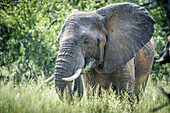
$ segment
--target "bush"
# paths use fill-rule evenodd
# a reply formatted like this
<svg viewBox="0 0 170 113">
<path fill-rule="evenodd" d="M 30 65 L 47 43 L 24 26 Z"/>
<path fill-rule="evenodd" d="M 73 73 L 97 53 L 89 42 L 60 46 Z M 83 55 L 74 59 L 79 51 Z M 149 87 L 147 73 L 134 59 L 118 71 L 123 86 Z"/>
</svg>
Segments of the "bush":
<svg viewBox="0 0 170 113">
<path fill-rule="evenodd" d="M 59 44 L 58 43 L 57 37 L 65 20 L 66 17 L 70 14 L 73 9 L 78 9 L 81 11 L 92 11 L 104 6 L 115 3 L 120 2 L 126 2 L 130 0 L 108 0 L 103 1 L 95 0 L 52 0 L 48 1 L 44 0 L 36 1 L 38 0 L 16 0 L 12 1 L 8 0 L 3 0 L 0 5 L 1 9 L 0 10 L 0 62 L 1 69 L 0 70 L 2 76 L 3 76 L 2 71 L 8 69 L 9 73 L 19 79 L 23 76 L 29 77 L 35 77 L 40 75 L 51 76 L 53 72 L 54 67 L 57 56 Z M 170 26 L 165 26 L 167 22 L 166 15 L 163 10 L 160 6 L 159 6 L 154 9 L 147 9 L 156 21 L 154 37 L 155 41 L 156 51 L 155 57 L 158 58 L 159 54 L 162 50 L 166 43 L 166 37 L 170 30 Z M 137 0 L 131 0 L 129 1 L 136 4 L 141 5 L 148 2 L 147 0 L 144 2 Z M 155 73 L 159 72 L 157 66 L 159 67 L 161 66 L 157 65 L 153 69 Z M 149 7 L 156 5 L 154 4 L 150 4 Z"/>
</svg>

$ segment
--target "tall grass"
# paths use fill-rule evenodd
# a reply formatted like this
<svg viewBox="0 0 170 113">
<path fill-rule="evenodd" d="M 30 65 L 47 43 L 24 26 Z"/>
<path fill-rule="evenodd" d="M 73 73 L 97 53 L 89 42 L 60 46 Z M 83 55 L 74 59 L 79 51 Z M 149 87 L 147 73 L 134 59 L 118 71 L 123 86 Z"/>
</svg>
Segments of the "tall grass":
<svg viewBox="0 0 170 113">
<path fill-rule="evenodd" d="M 7 82 L 5 80 L 1 81 L 0 82 L 0 113 L 61 113 L 81 113 L 79 112 L 88 113 L 95 113 L 93 112 L 106 113 L 110 112 L 119 113 L 127 113 L 131 112 L 136 113 L 146 113 L 151 112 L 152 109 L 161 105 L 167 102 L 168 100 L 165 95 L 162 94 L 158 86 L 163 86 L 166 91 L 170 91 L 170 87 L 168 87 L 167 82 L 161 81 L 155 86 L 150 78 L 145 91 L 141 97 L 139 102 L 136 101 L 131 105 L 128 100 L 128 97 L 126 96 L 122 99 L 119 98 L 119 96 L 115 95 L 115 92 L 109 91 L 102 91 L 101 97 L 96 94 L 87 97 L 85 93 L 81 100 L 79 100 L 75 95 L 72 100 L 67 100 L 69 99 L 65 98 L 61 101 L 55 91 L 53 83 L 49 84 L 44 84 L 44 77 L 39 77 L 36 82 L 33 80 L 27 81 L 23 81 L 16 85 L 12 80 Z M 158 113 L 168 113 L 170 110 L 170 105 L 169 105 L 158 111 Z"/>
</svg>

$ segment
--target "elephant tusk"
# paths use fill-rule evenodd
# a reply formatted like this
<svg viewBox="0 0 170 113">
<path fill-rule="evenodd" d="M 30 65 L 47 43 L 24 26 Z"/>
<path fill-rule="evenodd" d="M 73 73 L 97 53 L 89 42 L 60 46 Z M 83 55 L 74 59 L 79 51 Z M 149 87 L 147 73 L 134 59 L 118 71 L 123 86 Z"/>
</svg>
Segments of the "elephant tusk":
<svg viewBox="0 0 170 113">
<path fill-rule="evenodd" d="M 157 62 L 161 62 L 165 60 L 164 58 L 163 59 L 159 59 L 155 61 Z"/>
<path fill-rule="evenodd" d="M 46 80 L 45 79 L 45 83 L 48 83 L 52 81 L 53 79 L 54 81 L 55 76 L 54 75 L 52 76 Z"/>
<path fill-rule="evenodd" d="M 72 81 L 76 79 L 78 76 L 79 78 L 80 73 L 81 75 L 82 68 L 79 68 L 75 73 L 73 76 L 66 78 L 62 78 L 62 80 L 67 81 Z"/>
</svg>

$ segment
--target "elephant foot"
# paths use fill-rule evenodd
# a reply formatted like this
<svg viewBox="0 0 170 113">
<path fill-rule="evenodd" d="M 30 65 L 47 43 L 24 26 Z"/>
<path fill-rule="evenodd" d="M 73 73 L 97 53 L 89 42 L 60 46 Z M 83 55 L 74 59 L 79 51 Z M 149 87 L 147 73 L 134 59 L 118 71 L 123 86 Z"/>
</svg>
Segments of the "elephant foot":
<svg viewBox="0 0 170 113">
<path fill-rule="evenodd" d="M 127 94 L 125 93 L 127 93 L 129 97 L 128 96 L 129 101 L 134 101 L 135 99 L 134 86 L 134 81 L 133 80 L 130 82 L 121 82 L 120 84 L 120 88 L 119 92 L 122 97 L 125 95 Z"/>
</svg>

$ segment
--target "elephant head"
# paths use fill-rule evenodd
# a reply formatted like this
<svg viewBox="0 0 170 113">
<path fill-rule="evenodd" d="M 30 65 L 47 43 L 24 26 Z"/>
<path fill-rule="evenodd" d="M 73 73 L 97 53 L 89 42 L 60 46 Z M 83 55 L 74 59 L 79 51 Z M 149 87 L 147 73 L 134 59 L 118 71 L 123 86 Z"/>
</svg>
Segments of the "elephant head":
<svg viewBox="0 0 170 113">
<path fill-rule="evenodd" d="M 91 12 L 74 11 L 73 13 L 68 16 L 60 33 L 58 38 L 60 45 L 59 51 L 58 58 L 56 62 L 54 75 L 45 82 L 49 82 L 55 78 L 55 84 L 56 88 L 58 88 L 62 91 L 67 87 L 71 90 L 71 81 L 77 78 L 81 74 L 81 69 L 87 66 L 91 61 L 92 63 L 91 68 L 96 68 L 101 73 L 111 73 L 117 70 L 134 57 L 134 54 L 138 52 L 151 38 L 153 34 L 154 28 L 153 30 L 153 25 L 154 21 L 147 11 L 143 8 L 137 5 L 130 3 L 119 3 L 110 5 Z M 100 68 L 100 65 L 103 65 L 103 68 Z"/>
</svg>

